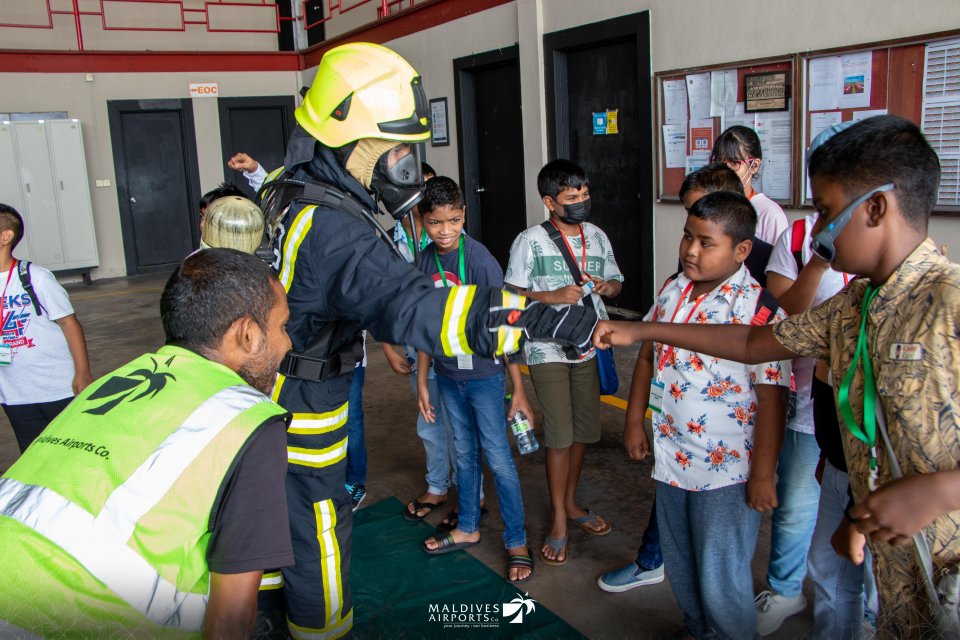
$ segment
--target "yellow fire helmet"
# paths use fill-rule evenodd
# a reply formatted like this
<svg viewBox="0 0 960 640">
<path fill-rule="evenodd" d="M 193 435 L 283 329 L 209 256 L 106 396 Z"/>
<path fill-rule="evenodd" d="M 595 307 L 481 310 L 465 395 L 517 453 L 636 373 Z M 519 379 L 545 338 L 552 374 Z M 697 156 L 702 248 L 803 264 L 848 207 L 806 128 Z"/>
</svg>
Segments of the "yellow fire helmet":
<svg viewBox="0 0 960 640">
<path fill-rule="evenodd" d="M 260 209 L 249 199 L 237 196 L 226 196 L 218 199 L 211 203 L 204 216 L 201 235 L 201 248 L 226 248 L 235 249 L 253 255 L 263 239 L 264 217 Z"/>
<path fill-rule="evenodd" d="M 295 114 L 296 120 L 308 133 L 328 147 L 338 148 L 362 138 L 372 138 L 415 143 L 429 138 L 428 104 L 419 74 L 404 58 L 388 48 L 376 44 L 359 42 L 342 45 L 326 52 L 321 61 L 314 81 Z"/>
</svg>

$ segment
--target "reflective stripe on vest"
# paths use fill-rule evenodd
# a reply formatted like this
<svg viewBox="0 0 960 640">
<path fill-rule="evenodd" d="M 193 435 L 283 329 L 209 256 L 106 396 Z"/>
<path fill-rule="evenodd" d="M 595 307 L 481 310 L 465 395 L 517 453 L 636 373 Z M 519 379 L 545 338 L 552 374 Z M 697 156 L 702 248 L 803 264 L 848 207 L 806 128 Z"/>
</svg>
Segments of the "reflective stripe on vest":
<svg viewBox="0 0 960 640">
<path fill-rule="evenodd" d="M 183 472 L 215 437 L 243 412 L 268 399 L 263 394 L 243 384 L 224 389 L 207 400 L 185 419 L 129 477 L 125 482 L 113 491 L 96 517 L 51 489 L 24 483 L 11 478 L 0 478 L 0 515 L 14 519 L 55 543 L 118 596 L 147 618 L 161 625 L 200 631 L 209 595 L 178 591 L 175 585 L 163 578 L 151 564 L 127 544 L 139 519 L 157 505 Z"/>
</svg>

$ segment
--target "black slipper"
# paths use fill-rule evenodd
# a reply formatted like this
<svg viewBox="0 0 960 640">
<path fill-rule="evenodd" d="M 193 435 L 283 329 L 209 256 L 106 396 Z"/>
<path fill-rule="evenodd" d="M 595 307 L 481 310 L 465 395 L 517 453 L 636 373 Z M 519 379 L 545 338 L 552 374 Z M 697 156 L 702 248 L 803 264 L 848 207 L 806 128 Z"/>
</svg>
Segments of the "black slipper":
<svg viewBox="0 0 960 640">
<path fill-rule="evenodd" d="M 510 555 L 508 561 L 505 573 L 505 579 L 512 584 L 521 584 L 526 582 L 534 576 L 534 566 L 533 557 L 527 548 L 527 555 Z M 525 578 L 514 580 L 510 580 L 510 570 L 514 568 L 529 568 L 530 572 Z"/>
<path fill-rule="evenodd" d="M 421 502 L 415 499 L 402 509 L 402 514 L 403 518 L 408 521 L 415 522 L 421 521 L 443 502 L 437 503 L 431 503 Z M 414 508 L 414 512 L 411 514 L 408 508 L 409 504 L 413 504 Z M 418 515 L 418 512 L 424 509 L 428 510 L 422 515 Z"/>
<path fill-rule="evenodd" d="M 457 528 L 459 521 L 458 512 L 455 510 L 451 510 L 444 518 L 445 522 L 442 521 L 435 527 L 437 531 L 447 532 Z M 482 524 L 489 512 L 485 507 L 481 507 L 479 520 L 478 524 Z"/>
<path fill-rule="evenodd" d="M 438 546 L 433 549 L 428 548 L 425 540 L 422 546 L 424 552 L 431 555 L 436 555 L 448 553 L 462 549 L 464 549 L 478 545 L 480 541 L 472 541 L 456 542 L 452 534 L 449 533 L 441 537 L 433 536 L 431 537 L 438 542 Z"/>
</svg>

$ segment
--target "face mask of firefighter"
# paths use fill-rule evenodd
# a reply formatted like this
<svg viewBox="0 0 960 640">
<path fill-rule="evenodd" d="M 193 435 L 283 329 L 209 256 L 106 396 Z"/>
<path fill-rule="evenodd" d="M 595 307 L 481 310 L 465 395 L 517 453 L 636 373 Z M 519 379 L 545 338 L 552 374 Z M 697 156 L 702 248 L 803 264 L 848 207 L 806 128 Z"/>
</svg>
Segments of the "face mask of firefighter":
<svg viewBox="0 0 960 640">
<path fill-rule="evenodd" d="M 382 155 L 374 168 L 371 183 L 371 189 L 383 205 L 387 212 L 398 221 L 415 206 L 423 197 L 423 182 L 419 147 L 414 145 L 406 155 L 394 161 L 391 156 L 397 154 L 395 149 Z"/>
<path fill-rule="evenodd" d="M 569 224 L 579 224 L 586 220 L 590 214 L 591 200 L 588 199 L 578 203 L 568 204 L 561 205 L 563 212 L 559 217 L 562 222 Z"/>
</svg>

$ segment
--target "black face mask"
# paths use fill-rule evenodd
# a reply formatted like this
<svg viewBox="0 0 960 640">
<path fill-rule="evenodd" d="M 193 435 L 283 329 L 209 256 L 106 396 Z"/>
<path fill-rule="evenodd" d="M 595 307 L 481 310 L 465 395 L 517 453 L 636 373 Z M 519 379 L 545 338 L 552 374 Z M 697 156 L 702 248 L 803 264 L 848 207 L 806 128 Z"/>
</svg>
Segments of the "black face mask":
<svg viewBox="0 0 960 640">
<path fill-rule="evenodd" d="M 590 198 L 578 203 L 560 205 L 563 207 L 563 215 L 557 215 L 562 222 L 569 224 L 579 224 L 586 220 L 590 214 L 591 202 Z"/>
<path fill-rule="evenodd" d="M 388 158 L 389 152 L 382 155 L 374 168 L 371 180 L 371 189 L 389 214 L 398 221 L 422 199 L 424 184 L 422 174 L 419 145 L 413 145 L 411 152 L 395 163 L 392 167 L 388 167 Z"/>
</svg>

